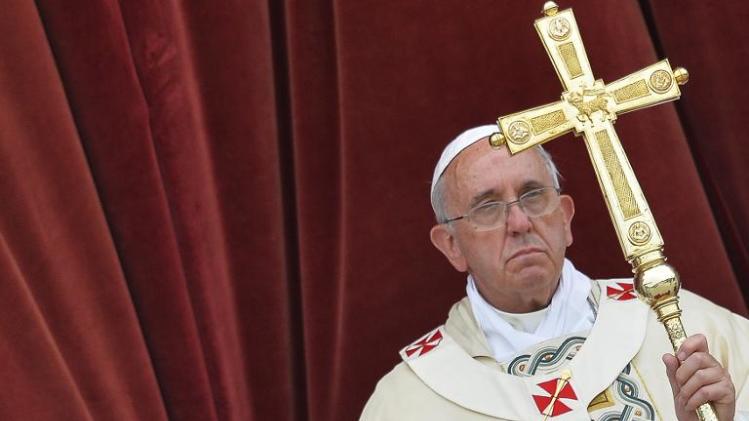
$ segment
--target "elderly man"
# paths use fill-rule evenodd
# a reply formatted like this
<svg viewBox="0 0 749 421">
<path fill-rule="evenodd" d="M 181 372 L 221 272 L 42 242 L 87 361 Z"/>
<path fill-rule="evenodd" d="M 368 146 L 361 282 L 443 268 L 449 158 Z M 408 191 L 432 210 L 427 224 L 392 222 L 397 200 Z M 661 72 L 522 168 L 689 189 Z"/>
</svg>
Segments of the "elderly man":
<svg viewBox="0 0 749 421">
<path fill-rule="evenodd" d="M 565 250 L 572 242 L 571 222 L 575 211 L 572 197 L 560 194 L 557 169 L 542 147 L 512 157 L 505 148 L 492 149 L 487 140 L 497 126 L 482 126 L 465 132 L 447 146 L 435 169 L 432 185 L 432 203 L 438 222 L 430 231 L 432 242 L 459 272 L 468 272 L 467 297 L 452 306 L 447 321 L 400 351 L 403 361 L 379 382 L 362 415 L 361 420 L 682 420 L 696 420 L 695 407 L 712 400 L 720 420 L 749 420 L 749 321 L 686 291 L 680 293 L 685 323 L 690 329 L 708 334 L 690 336 L 673 356 L 663 328 L 646 305 L 635 298 L 631 279 L 592 281 L 565 259 Z"/>
</svg>

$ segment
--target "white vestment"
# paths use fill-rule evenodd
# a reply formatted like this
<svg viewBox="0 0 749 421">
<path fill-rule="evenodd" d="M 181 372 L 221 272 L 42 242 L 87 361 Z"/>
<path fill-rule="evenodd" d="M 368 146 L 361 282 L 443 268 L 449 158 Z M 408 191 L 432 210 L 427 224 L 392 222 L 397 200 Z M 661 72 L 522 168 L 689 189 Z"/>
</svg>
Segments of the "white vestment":
<svg viewBox="0 0 749 421">
<path fill-rule="evenodd" d="M 466 297 L 452 307 L 446 323 L 401 350 L 402 362 L 381 379 L 362 413 L 361 421 L 462 420 L 542 420 L 547 412 L 550 420 L 647 420 L 676 421 L 672 394 L 661 356 L 672 351 L 666 332 L 647 305 L 633 297 L 631 279 L 591 281 L 589 303 L 596 314 L 593 328 L 572 332 L 536 344 L 498 363 L 484 333 L 477 322 L 470 302 Z M 729 370 L 737 392 L 736 415 L 749 413 L 749 321 L 683 289 L 680 294 L 683 322 L 688 333 L 703 333 L 707 337 L 711 354 Z"/>
</svg>

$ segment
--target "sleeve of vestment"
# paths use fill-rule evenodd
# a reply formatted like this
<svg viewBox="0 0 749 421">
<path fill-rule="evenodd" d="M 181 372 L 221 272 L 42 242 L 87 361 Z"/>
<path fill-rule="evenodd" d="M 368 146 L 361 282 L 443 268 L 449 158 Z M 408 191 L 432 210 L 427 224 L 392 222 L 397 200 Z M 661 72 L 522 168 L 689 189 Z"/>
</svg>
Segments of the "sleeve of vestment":
<svg viewBox="0 0 749 421">
<path fill-rule="evenodd" d="M 732 325 L 733 337 L 725 338 L 727 347 L 731 350 L 729 354 L 729 359 L 726 363 L 735 386 L 737 394 L 736 407 L 738 421 L 738 416 L 743 416 L 745 421 L 749 421 L 749 320 L 732 313 L 731 323 Z"/>
</svg>

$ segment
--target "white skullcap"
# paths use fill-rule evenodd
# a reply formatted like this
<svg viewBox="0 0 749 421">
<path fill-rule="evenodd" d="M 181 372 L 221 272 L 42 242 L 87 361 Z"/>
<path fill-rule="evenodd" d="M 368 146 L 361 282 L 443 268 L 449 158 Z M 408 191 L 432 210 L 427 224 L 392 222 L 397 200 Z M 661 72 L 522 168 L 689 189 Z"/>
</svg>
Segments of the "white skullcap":
<svg viewBox="0 0 749 421">
<path fill-rule="evenodd" d="M 434 171 L 431 187 L 430 196 L 433 195 L 435 186 L 440 177 L 452 161 L 456 158 L 458 154 L 471 145 L 482 139 L 500 131 L 497 125 L 482 125 L 465 131 L 449 143 L 444 149 Z"/>
</svg>

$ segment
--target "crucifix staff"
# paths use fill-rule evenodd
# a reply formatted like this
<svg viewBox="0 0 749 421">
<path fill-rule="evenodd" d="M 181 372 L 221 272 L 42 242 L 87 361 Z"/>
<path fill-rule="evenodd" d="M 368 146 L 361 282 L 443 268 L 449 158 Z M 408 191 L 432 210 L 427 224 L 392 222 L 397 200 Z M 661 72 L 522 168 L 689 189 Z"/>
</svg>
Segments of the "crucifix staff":
<svg viewBox="0 0 749 421">
<path fill-rule="evenodd" d="M 512 155 L 570 132 L 583 137 L 625 258 L 632 266 L 638 296 L 652 307 L 666 331 L 675 352 L 687 337 L 682 324 L 678 295 L 680 281 L 677 272 L 667 263 L 663 250 L 664 244 L 645 197 L 614 129 L 614 124 L 619 114 L 675 100 L 680 97 L 679 86 L 688 82 L 688 72 L 682 68 L 672 69 L 667 59 L 663 60 L 609 84 L 594 78 L 572 9 L 560 10 L 553 1 L 544 3 L 544 17 L 536 20 L 534 25 L 564 88 L 559 101 L 498 118 L 499 132 L 491 137 L 490 142 L 495 147 L 506 145 Z M 714 409 L 709 402 L 696 409 L 700 420 L 717 420 Z"/>
</svg>

